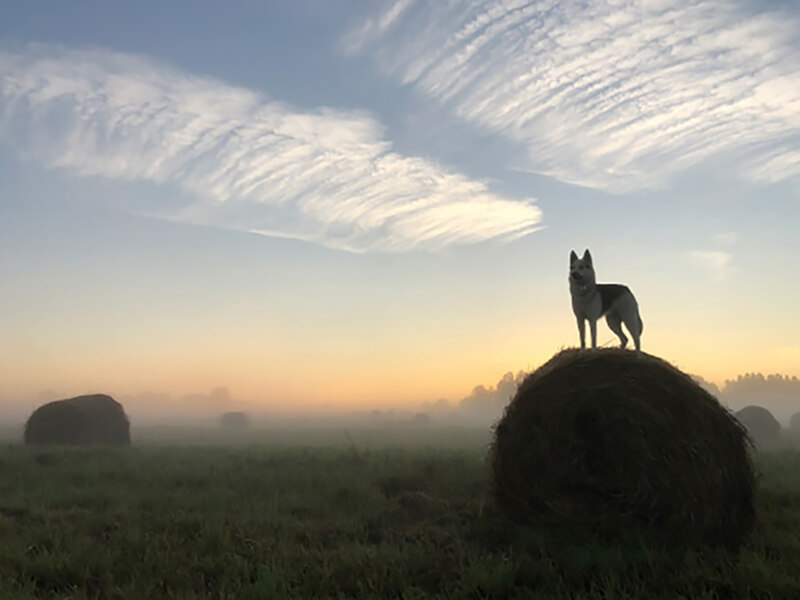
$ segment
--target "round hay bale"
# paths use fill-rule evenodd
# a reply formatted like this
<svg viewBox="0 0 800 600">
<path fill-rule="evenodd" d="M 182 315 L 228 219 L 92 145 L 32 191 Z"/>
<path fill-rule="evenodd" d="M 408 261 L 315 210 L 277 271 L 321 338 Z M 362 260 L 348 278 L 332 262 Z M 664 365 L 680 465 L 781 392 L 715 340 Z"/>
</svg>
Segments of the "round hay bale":
<svg viewBox="0 0 800 600">
<path fill-rule="evenodd" d="M 763 407 L 754 405 L 750 405 L 741 409 L 734 414 L 742 425 L 746 428 L 756 447 L 765 449 L 777 447 L 780 443 L 781 439 L 781 425 L 769 410 Z"/>
<path fill-rule="evenodd" d="M 83 445 L 99 444 L 108 445 L 130 445 L 130 424 L 122 406 L 108 395 L 94 394 L 51 402 L 37 408 L 31 415 L 25 425 L 24 440 L 26 444 L 50 444 Z"/>
<path fill-rule="evenodd" d="M 250 424 L 249 416 L 245 413 L 240 411 L 232 411 L 224 413 L 220 417 L 220 424 L 223 428 L 231 430 L 240 431 L 247 429 Z"/>
<path fill-rule="evenodd" d="M 793 430 L 800 431 L 800 412 L 796 412 L 798 413 L 793 414 L 790 419 L 790 428 Z"/>
<path fill-rule="evenodd" d="M 493 473 L 493 495 L 500 510 L 513 521 L 534 526 L 543 534 L 553 533 L 563 540 L 572 537 L 615 539 L 635 537 L 679 545 L 710 544 L 738 548 L 755 526 L 755 479 L 747 431 L 717 400 L 688 376 L 659 358 L 618 349 L 587 351 L 569 349 L 560 352 L 524 379 L 496 427 L 490 455 Z"/>
<path fill-rule="evenodd" d="M 48 403 L 36 409 L 27 421 L 24 432 L 24 441 L 28 444 L 48 444 L 81 445 L 90 443 L 91 437 L 91 424 L 83 410 L 62 400 Z"/>
</svg>

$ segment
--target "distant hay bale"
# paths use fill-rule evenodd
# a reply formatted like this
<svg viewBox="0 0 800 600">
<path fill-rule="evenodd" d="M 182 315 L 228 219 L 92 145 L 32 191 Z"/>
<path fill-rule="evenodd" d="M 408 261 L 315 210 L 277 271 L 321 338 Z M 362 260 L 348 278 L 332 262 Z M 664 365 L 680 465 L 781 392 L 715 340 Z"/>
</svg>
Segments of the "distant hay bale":
<svg viewBox="0 0 800 600">
<path fill-rule="evenodd" d="M 82 396 L 51 402 L 41 406 L 32 413 L 25 426 L 24 438 L 25 444 L 106 445 L 130 445 L 130 425 L 122 405 L 109 396 L 101 394 Z"/>
<path fill-rule="evenodd" d="M 757 448 L 767 449 L 774 448 L 780 445 L 781 437 L 781 425 L 768 409 L 759 406 L 752 405 L 742 408 L 734 414 L 739 421 L 747 430 L 754 443 Z"/>
<path fill-rule="evenodd" d="M 755 526 L 755 480 L 747 432 L 727 409 L 688 376 L 659 358 L 617 349 L 586 351 L 570 349 L 562 351 L 524 379 L 495 429 L 491 452 L 494 498 L 500 510 L 514 522 L 527 524 L 567 540 L 569 536 L 611 538 L 634 536 L 680 545 L 710 544 L 738 548 Z"/>
<path fill-rule="evenodd" d="M 220 425 L 224 428 L 231 430 L 241 431 L 247 429 L 250 424 L 249 416 L 244 412 L 238 411 L 225 412 L 220 417 Z"/>
<path fill-rule="evenodd" d="M 800 412 L 796 412 L 798 413 L 793 414 L 790 419 L 790 428 L 795 431 L 800 431 Z"/>
</svg>

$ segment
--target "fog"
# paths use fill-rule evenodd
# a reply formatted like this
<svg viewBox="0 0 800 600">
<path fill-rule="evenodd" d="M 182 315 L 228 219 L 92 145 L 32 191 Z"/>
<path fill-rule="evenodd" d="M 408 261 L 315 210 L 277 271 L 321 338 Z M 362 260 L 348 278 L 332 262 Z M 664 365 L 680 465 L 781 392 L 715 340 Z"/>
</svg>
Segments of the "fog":
<svg viewBox="0 0 800 600">
<path fill-rule="evenodd" d="M 161 392 L 115 395 L 113 391 L 91 390 L 73 392 L 46 390 L 29 396 L 18 396 L 0 391 L 0 421 L 7 437 L 16 437 L 30 414 L 36 407 L 51 401 L 84 393 L 109 393 L 125 407 L 135 438 L 149 441 L 170 440 L 189 443 L 193 441 L 232 441 L 258 442 L 267 438 L 288 440 L 294 435 L 300 440 L 315 440 L 321 443 L 346 442 L 348 436 L 355 436 L 362 441 L 394 441 L 432 440 L 441 443 L 448 437 L 442 430 L 474 430 L 477 437 L 491 430 L 526 374 L 507 372 L 493 385 L 478 384 L 465 397 L 454 399 L 441 398 L 410 406 L 390 406 L 376 400 L 374 407 L 359 410 L 339 409 L 334 406 L 291 408 L 282 403 L 243 401 L 225 386 L 176 396 Z M 727 381 L 721 387 L 696 374 L 691 377 L 733 411 L 755 404 L 767 408 L 784 426 L 788 426 L 792 415 L 800 411 L 800 380 L 795 376 L 748 373 Z M 239 411 L 247 416 L 248 424 L 245 431 L 226 432 L 220 421 L 222 414 Z"/>
</svg>

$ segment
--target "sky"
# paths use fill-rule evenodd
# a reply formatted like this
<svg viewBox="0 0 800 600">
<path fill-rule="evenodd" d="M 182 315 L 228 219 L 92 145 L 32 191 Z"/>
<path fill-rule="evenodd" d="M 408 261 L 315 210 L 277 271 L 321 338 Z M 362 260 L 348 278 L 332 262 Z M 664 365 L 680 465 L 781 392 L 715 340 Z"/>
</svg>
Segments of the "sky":
<svg viewBox="0 0 800 600">
<path fill-rule="evenodd" d="M 765 2 L 730 0 L 462 0 L 278 1 L 110 3 L 98 0 L 63 3 L 31 0 L 0 4 L 0 401 L 6 411 L 27 411 L 43 398 L 102 392 L 130 399 L 129 411 L 192 410 L 202 398 L 222 398 L 220 405 L 290 411 L 406 406 L 467 396 L 476 385 L 492 385 L 508 372 L 533 369 L 578 339 L 567 282 L 569 252 L 591 249 L 599 282 L 625 283 L 635 292 L 644 322 L 642 349 L 719 385 L 748 371 L 800 375 L 800 235 L 800 8 L 794 0 Z M 616 345 L 615 336 L 601 322 L 598 343 Z"/>
</svg>

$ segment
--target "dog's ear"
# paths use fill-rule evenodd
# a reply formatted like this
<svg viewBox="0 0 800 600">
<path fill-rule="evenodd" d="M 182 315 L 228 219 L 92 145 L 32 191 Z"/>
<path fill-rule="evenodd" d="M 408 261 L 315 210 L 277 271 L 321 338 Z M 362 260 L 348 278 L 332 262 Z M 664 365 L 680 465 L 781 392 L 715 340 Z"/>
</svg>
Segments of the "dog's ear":
<svg viewBox="0 0 800 600">
<path fill-rule="evenodd" d="M 587 265 L 591 266 L 592 264 L 592 258 L 590 253 L 588 249 L 586 249 L 583 255 L 582 259 Z"/>
<path fill-rule="evenodd" d="M 570 254 L 570 263 L 571 265 L 578 260 L 577 254 L 576 254 L 574 250 L 572 250 Z"/>
</svg>

